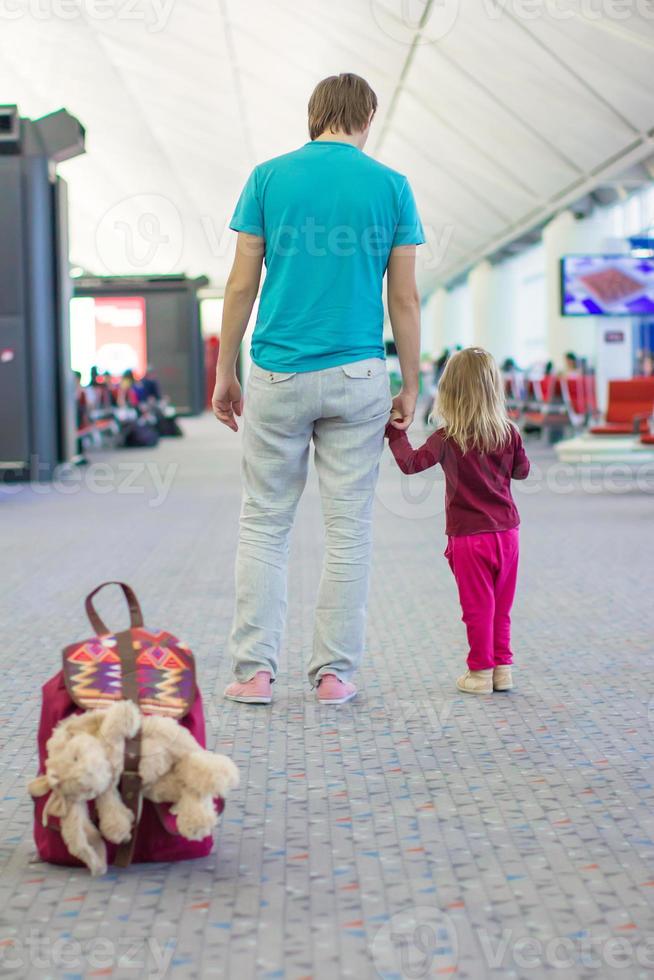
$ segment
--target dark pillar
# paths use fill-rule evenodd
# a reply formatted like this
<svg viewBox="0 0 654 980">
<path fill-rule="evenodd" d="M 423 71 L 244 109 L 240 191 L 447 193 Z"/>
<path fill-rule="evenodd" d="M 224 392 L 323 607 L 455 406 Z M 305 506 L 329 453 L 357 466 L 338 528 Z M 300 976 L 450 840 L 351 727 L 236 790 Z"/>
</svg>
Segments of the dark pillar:
<svg viewBox="0 0 654 980">
<path fill-rule="evenodd" d="M 68 298 L 70 294 L 68 267 L 67 216 L 65 185 L 55 174 L 55 163 L 83 152 L 83 129 L 65 110 L 36 121 L 19 118 L 16 106 L 0 106 L 0 477 L 49 479 L 57 464 L 71 458 L 74 443 L 72 389 L 69 351 Z"/>
</svg>

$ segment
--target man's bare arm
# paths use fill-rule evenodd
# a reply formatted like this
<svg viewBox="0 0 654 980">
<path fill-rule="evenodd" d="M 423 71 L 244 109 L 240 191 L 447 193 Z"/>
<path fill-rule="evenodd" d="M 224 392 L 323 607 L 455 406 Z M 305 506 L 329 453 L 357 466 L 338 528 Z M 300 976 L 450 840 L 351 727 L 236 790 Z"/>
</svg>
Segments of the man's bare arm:
<svg viewBox="0 0 654 980">
<path fill-rule="evenodd" d="M 239 430 L 235 417 L 242 414 L 242 390 L 236 374 L 236 364 L 240 348 L 259 289 L 265 247 L 264 238 L 239 232 L 234 262 L 227 283 L 225 291 L 216 382 L 212 403 L 215 417 L 234 431 Z"/>
<path fill-rule="evenodd" d="M 387 289 L 389 316 L 400 363 L 402 378 L 402 389 L 393 401 L 394 417 L 391 424 L 398 429 L 407 429 L 413 420 L 419 389 L 420 351 L 420 300 L 415 277 L 416 246 L 398 246 L 391 251 L 387 272 Z"/>
</svg>

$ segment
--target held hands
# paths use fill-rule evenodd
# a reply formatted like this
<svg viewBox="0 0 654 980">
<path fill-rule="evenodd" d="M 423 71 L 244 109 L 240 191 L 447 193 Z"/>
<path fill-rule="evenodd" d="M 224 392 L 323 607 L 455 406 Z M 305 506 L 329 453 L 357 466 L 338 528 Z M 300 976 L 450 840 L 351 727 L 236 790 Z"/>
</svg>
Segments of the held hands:
<svg viewBox="0 0 654 980">
<path fill-rule="evenodd" d="M 235 374 L 225 377 L 218 373 L 212 399 L 212 406 L 215 417 L 221 422 L 234 431 L 238 431 L 236 416 L 242 416 L 243 397 L 240 383 Z M 399 430 L 405 430 L 409 428 L 414 418 L 418 394 L 402 391 L 393 399 L 390 420 L 390 424 Z"/>
<path fill-rule="evenodd" d="M 212 406 L 215 417 L 221 422 L 234 431 L 238 431 L 238 426 L 235 416 L 242 416 L 243 399 L 241 386 L 235 373 L 225 377 L 218 373 L 212 400 Z"/>
<path fill-rule="evenodd" d="M 414 418 L 417 400 L 417 393 L 406 392 L 402 389 L 397 396 L 393 399 L 390 420 L 390 424 L 395 428 L 399 430 L 405 430 L 409 428 Z"/>
</svg>

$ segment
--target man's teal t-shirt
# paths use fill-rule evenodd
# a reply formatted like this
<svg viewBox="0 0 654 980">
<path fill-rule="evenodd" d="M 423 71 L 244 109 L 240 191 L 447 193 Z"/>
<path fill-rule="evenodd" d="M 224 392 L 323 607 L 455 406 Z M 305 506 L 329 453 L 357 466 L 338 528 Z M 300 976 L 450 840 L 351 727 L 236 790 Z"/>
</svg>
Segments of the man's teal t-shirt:
<svg viewBox="0 0 654 980">
<path fill-rule="evenodd" d="M 261 368 L 279 373 L 312 371 L 371 357 L 384 357 L 382 284 L 392 247 L 424 243 L 424 234 L 409 183 L 404 176 L 372 159 L 350 143 L 317 140 L 256 167 L 245 185 L 230 224 L 233 230 L 264 237 L 266 274 L 251 349 L 252 360 Z"/>
</svg>

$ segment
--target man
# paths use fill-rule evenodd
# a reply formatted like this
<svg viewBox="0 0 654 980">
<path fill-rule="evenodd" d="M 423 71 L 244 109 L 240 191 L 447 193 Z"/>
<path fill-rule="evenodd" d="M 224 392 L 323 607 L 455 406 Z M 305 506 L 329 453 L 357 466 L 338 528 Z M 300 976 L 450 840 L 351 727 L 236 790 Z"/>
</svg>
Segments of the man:
<svg viewBox="0 0 654 980">
<path fill-rule="evenodd" d="M 252 342 L 252 365 L 245 406 L 243 456 L 243 501 L 236 571 L 236 613 L 230 641 L 236 680 L 225 691 L 226 698 L 247 703 L 270 703 L 285 622 L 288 539 L 306 479 L 310 445 L 313 441 L 324 515 L 326 551 L 316 611 L 313 653 L 308 677 L 321 703 L 341 704 L 356 696 L 353 676 L 363 652 L 371 545 L 371 514 L 384 435 L 391 405 L 383 344 L 382 279 L 387 272 L 388 304 L 404 385 L 392 404 L 397 428 L 408 428 L 414 415 L 418 391 L 420 306 L 415 280 L 415 246 L 425 241 L 408 180 L 363 153 L 378 101 L 365 79 L 344 73 L 319 82 L 309 101 L 309 144 L 256 167 L 243 190 L 230 226 L 238 235 L 236 257 L 227 283 L 213 406 L 216 417 L 236 432 L 243 394 L 236 375 L 237 356 L 258 291 L 264 258 L 267 270 Z"/>
</svg>

